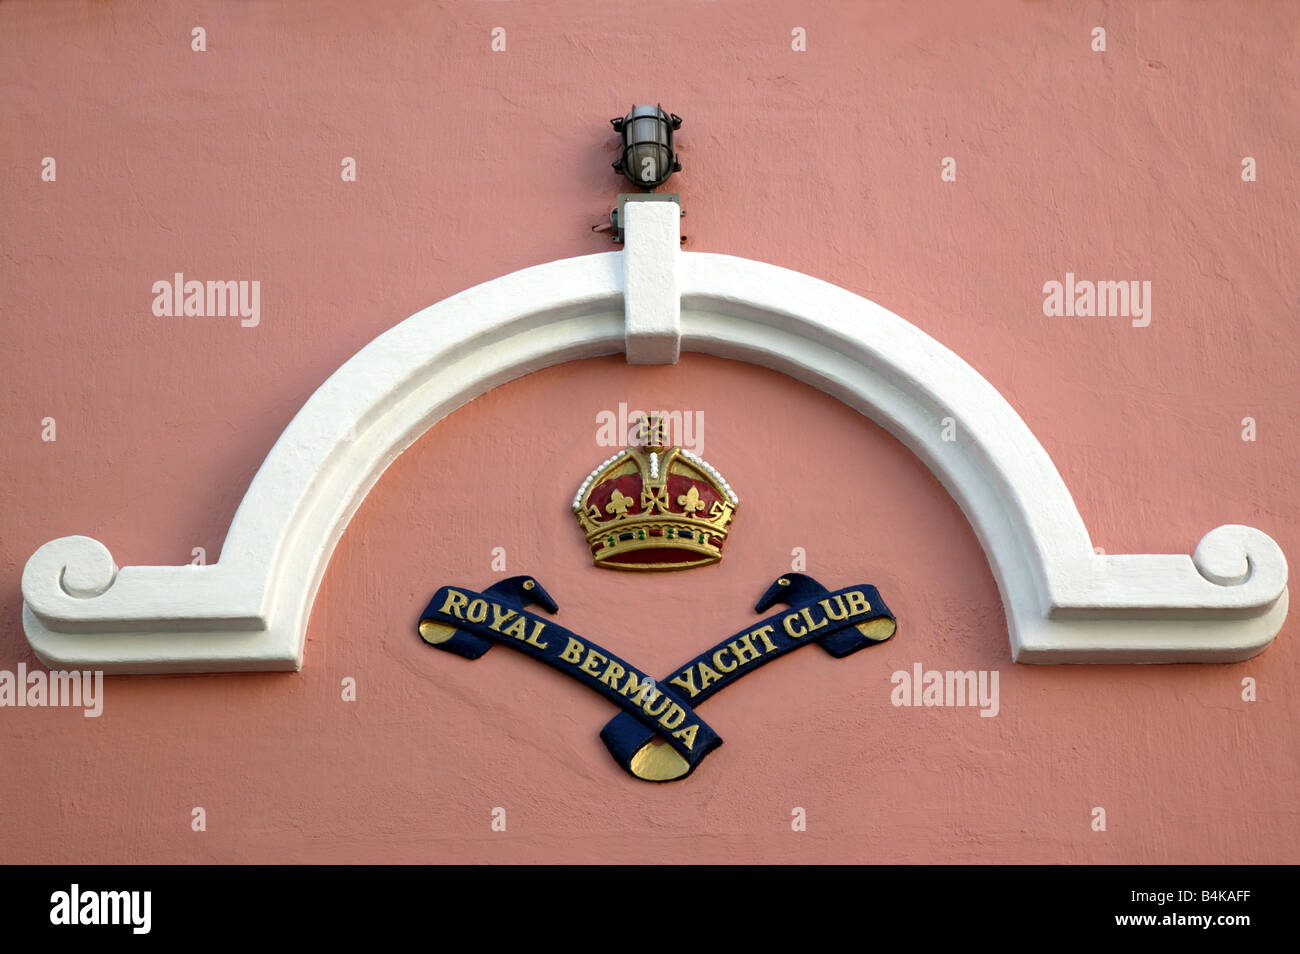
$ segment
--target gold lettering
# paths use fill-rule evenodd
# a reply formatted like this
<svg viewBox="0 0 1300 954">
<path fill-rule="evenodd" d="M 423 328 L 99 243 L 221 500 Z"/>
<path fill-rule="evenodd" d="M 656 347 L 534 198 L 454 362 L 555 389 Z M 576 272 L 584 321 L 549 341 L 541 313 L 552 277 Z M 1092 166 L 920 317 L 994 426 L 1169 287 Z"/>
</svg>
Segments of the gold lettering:
<svg viewBox="0 0 1300 954">
<path fill-rule="evenodd" d="M 696 736 L 698 728 L 698 724 L 693 724 L 685 728 L 672 733 L 673 737 L 682 740 L 688 750 L 693 750 L 693 746 Z"/>
<path fill-rule="evenodd" d="M 579 666 L 580 671 L 594 677 L 600 676 L 596 669 L 599 665 L 608 661 L 607 657 L 592 649 L 588 649 L 586 658 L 583 663 Z"/>
<path fill-rule="evenodd" d="M 701 691 L 713 682 L 721 680 L 721 676 L 705 663 L 699 663 L 700 685 Z"/>
<path fill-rule="evenodd" d="M 543 643 L 538 641 L 538 637 L 547 624 L 539 620 L 534 622 L 533 628 L 525 642 L 540 649 L 546 649 L 549 644 Z"/>
<path fill-rule="evenodd" d="M 698 690 L 694 683 L 694 669 L 689 669 L 671 679 L 670 684 L 678 687 L 687 690 L 692 698 L 698 694 Z"/>
<path fill-rule="evenodd" d="M 581 662 L 583 650 L 587 647 L 574 637 L 569 637 L 566 647 L 559 658 L 563 661 L 576 665 Z"/>
<path fill-rule="evenodd" d="M 469 605 L 466 610 L 466 619 L 473 623 L 482 623 L 486 619 L 487 613 L 487 604 L 485 600 L 481 599 L 474 599 Z"/>
<path fill-rule="evenodd" d="M 685 710 L 675 703 L 672 703 L 666 713 L 660 718 L 659 723 L 665 730 L 674 730 L 685 720 Z"/>
<path fill-rule="evenodd" d="M 443 606 L 439 612 L 446 614 L 453 615 L 460 619 L 465 619 L 461 611 L 468 603 L 468 596 L 455 590 L 449 590 L 446 600 Z"/>
<path fill-rule="evenodd" d="M 765 652 L 772 652 L 776 650 L 776 646 L 767 635 L 773 632 L 773 627 L 768 624 L 753 631 L 750 635 L 755 636 L 762 640 L 765 645 Z"/>
<path fill-rule="evenodd" d="M 524 641 L 526 636 L 526 621 L 524 617 L 519 616 L 503 631 L 503 635 L 512 637 L 518 640 Z"/>
<path fill-rule="evenodd" d="M 600 681 L 605 684 L 616 690 L 618 689 L 618 680 L 624 676 L 625 672 L 624 668 L 617 663 L 611 661 L 605 671 L 600 677 Z"/>
<path fill-rule="evenodd" d="M 796 633 L 794 626 L 795 621 L 800 617 L 797 612 L 786 615 L 782 620 L 785 631 L 790 637 L 797 638 L 807 635 L 807 629 L 802 629 Z"/>
<path fill-rule="evenodd" d="M 721 660 L 722 655 L 728 651 L 728 647 L 723 647 L 713 654 L 713 662 L 716 669 L 724 673 L 731 672 L 737 668 L 737 663 L 733 662 L 726 664 Z"/>
<path fill-rule="evenodd" d="M 630 670 L 626 674 L 627 678 L 623 688 L 619 691 L 626 697 L 649 690 L 654 681 L 648 678 L 643 682 L 641 682 L 637 673 Z"/>
<path fill-rule="evenodd" d="M 850 615 L 855 616 L 861 615 L 867 613 L 871 608 L 870 604 L 866 599 L 864 594 L 860 591 L 855 590 L 843 595 L 849 604 Z"/>
<path fill-rule="evenodd" d="M 670 703 L 669 698 L 661 693 L 661 691 L 656 688 L 651 690 L 651 695 L 643 701 L 642 707 L 646 714 L 656 718 L 662 715 Z M 662 704 L 656 709 L 652 709 L 651 706 L 657 700 L 662 700 Z"/>
<path fill-rule="evenodd" d="M 800 612 L 808 627 L 808 633 L 823 628 L 828 625 L 827 621 L 823 619 L 818 623 L 815 624 L 809 607 L 803 607 Z"/>
<path fill-rule="evenodd" d="M 498 632 L 502 632 L 501 626 L 518 615 L 515 610 L 506 608 L 494 603 L 491 606 L 493 616 L 493 620 L 489 627 Z"/>
<path fill-rule="evenodd" d="M 729 646 L 734 653 L 740 665 L 745 665 L 757 658 L 761 653 L 753 646 L 751 634 L 747 634 L 737 640 L 732 641 Z"/>
<path fill-rule="evenodd" d="M 848 615 L 848 611 L 844 601 L 843 595 L 836 595 L 834 598 L 835 607 L 839 610 L 838 615 L 832 611 L 831 600 L 827 599 L 823 599 L 819 603 L 828 618 L 833 621 L 837 621 L 846 619 Z"/>
</svg>

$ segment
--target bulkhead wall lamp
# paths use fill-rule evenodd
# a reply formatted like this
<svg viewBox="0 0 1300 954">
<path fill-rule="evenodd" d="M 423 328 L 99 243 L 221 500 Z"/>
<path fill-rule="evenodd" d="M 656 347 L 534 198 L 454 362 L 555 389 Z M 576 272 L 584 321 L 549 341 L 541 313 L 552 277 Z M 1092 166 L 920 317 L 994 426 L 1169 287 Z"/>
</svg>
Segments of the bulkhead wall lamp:
<svg viewBox="0 0 1300 954">
<path fill-rule="evenodd" d="M 622 137 L 622 150 L 619 158 L 613 164 L 614 169 L 622 173 L 636 185 L 649 191 L 665 183 L 674 172 L 682 170 L 681 163 L 673 148 L 673 132 L 681 126 L 682 120 L 679 116 L 667 112 L 660 106 L 639 105 L 633 107 L 626 116 L 612 119 L 611 124 Z"/>
<path fill-rule="evenodd" d="M 612 163 L 613 168 L 646 192 L 642 193 L 619 194 L 617 207 L 610 211 L 609 222 L 593 227 L 593 231 L 609 231 L 615 242 L 623 242 L 623 208 L 627 201 L 669 201 L 681 205 L 678 194 L 654 194 L 653 190 L 666 182 L 674 172 L 681 171 L 681 162 L 674 149 L 674 131 L 681 127 L 682 118 L 664 110 L 661 105 L 634 105 L 626 116 L 610 119 L 611 124 L 621 137 L 620 157 Z"/>
</svg>

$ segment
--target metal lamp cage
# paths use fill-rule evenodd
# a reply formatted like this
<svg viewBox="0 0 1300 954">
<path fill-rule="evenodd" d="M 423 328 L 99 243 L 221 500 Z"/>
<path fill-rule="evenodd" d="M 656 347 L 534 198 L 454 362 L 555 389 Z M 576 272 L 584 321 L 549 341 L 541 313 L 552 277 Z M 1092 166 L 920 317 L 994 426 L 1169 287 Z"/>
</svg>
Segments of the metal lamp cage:
<svg viewBox="0 0 1300 954">
<path fill-rule="evenodd" d="M 673 149 L 673 132 L 680 127 L 682 121 L 679 116 L 667 112 L 660 106 L 634 106 L 627 116 L 611 119 L 611 125 L 621 134 L 623 142 L 622 156 L 613 163 L 613 168 L 622 173 L 635 184 L 650 191 L 667 181 L 673 172 L 681 171 L 681 163 Z"/>
</svg>

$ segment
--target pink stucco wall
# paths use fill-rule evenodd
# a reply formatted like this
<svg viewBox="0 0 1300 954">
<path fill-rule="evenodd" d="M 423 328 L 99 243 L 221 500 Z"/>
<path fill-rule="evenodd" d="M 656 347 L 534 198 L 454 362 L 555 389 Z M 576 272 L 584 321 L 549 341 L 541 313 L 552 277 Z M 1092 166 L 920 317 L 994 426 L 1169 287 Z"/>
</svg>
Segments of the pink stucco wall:
<svg viewBox="0 0 1300 954">
<path fill-rule="evenodd" d="M 20 570 L 43 541 L 78 532 L 103 540 L 121 565 L 187 563 L 198 545 L 214 560 L 245 487 L 281 430 L 327 374 L 378 333 L 432 301 L 523 266 L 611 247 L 592 232 L 620 189 L 607 117 L 655 99 L 683 116 L 681 191 L 690 249 L 743 255 L 810 273 L 880 302 L 954 349 L 1004 393 L 1053 457 L 1098 545 L 1110 552 L 1187 552 L 1215 525 L 1248 522 L 1300 555 L 1297 300 L 1300 15 L 1292 2 L 852 4 L 668 0 L 647 10 L 606 3 L 0 4 L 0 322 L 0 669 L 37 665 L 21 630 Z M 1298 637 L 1294 623 L 1257 659 L 1229 666 L 1029 667 L 1012 665 L 999 593 L 968 523 L 929 472 L 883 431 L 829 397 L 759 368 L 688 355 L 676 368 L 629 368 L 618 357 L 552 368 L 499 388 L 435 427 L 385 474 L 337 547 L 314 607 L 301 673 L 109 678 L 100 719 L 65 709 L 0 709 L 0 860 L 33 862 L 606 860 L 1300 862 Z M 596 738 L 612 707 L 558 675 L 505 650 L 471 663 L 423 647 L 411 624 L 438 584 L 488 585 L 495 546 L 556 595 L 562 624 L 663 671 L 753 618 L 752 602 L 800 546 L 827 583 L 875 582 L 902 623 L 896 640 L 841 661 L 809 649 L 751 676 L 701 711 L 727 742 L 686 782 L 656 787 L 624 776 Z M 593 569 L 567 505 L 578 481 L 610 451 L 595 444 L 595 414 L 619 403 L 703 410 L 706 454 L 743 498 L 725 560 L 715 568 L 648 578 Z M 179 271 L 194 278 L 260 280 L 262 321 L 155 318 L 151 285 Z M 891 672 L 925 668 L 1000 670 L 1000 714 L 891 706 Z M 1152 282 L 1152 321 L 1044 317 L 1042 287 L 1066 275 Z M 208 52 L 190 50 L 192 27 L 206 28 Z M 357 182 L 340 180 L 342 157 L 356 157 Z M 956 158 L 957 181 L 940 181 L 942 157 Z M 1092 27 L 1106 27 L 1107 51 L 1090 49 Z M 495 806 L 507 808 L 507 831 L 489 830 Z M 194 806 L 207 810 L 207 832 L 190 830 Z M 794 806 L 807 810 L 807 832 L 790 830 Z M 1257 160 L 1258 182 L 1241 180 L 1244 156 Z M 791 50 L 792 28 L 806 29 L 807 52 Z M 57 160 L 57 181 L 40 180 L 45 156 Z M 1258 701 L 1242 701 L 1243 678 L 1257 680 Z M 347 676 L 357 679 L 357 702 L 340 699 Z"/>
</svg>

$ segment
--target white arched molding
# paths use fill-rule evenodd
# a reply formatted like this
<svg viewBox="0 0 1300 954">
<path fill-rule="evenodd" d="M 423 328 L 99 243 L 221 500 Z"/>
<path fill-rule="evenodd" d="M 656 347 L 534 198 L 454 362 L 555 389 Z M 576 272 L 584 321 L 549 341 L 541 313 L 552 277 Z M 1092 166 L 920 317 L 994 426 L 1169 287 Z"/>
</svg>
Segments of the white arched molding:
<svg viewBox="0 0 1300 954">
<path fill-rule="evenodd" d="M 887 429 L 924 461 L 962 508 L 978 535 L 1003 597 L 1014 660 L 1031 663 L 1224 662 L 1246 659 L 1265 649 L 1284 623 L 1288 602 L 1286 561 L 1279 547 L 1262 531 L 1232 524 L 1209 531 L 1191 555 L 1097 555 L 1072 498 L 1046 452 L 998 391 L 960 358 L 897 315 L 844 289 L 786 269 L 724 255 L 679 252 L 674 202 L 627 204 L 626 249 L 539 265 L 480 285 L 423 310 L 375 339 L 334 373 L 307 402 L 273 447 L 236 512 L 218 563 L 202 566 L 117 568 L 105 546 L 82 535 L 53 540 L 38 549 L 23 570 L 24 627 L 35 653 L 49 667 L 137 673 L 300 669 L 309 610 L 332 551 L 355 510 L 387 466 L 435 422 L 495 386 L 559 362 L 623 352 L 639 363 L 674 361 L 679 349 L 761 364 L 828 392 Z M 944 418 L 955 421 L 955 440 L 944 440 Z"/>
</svg>

